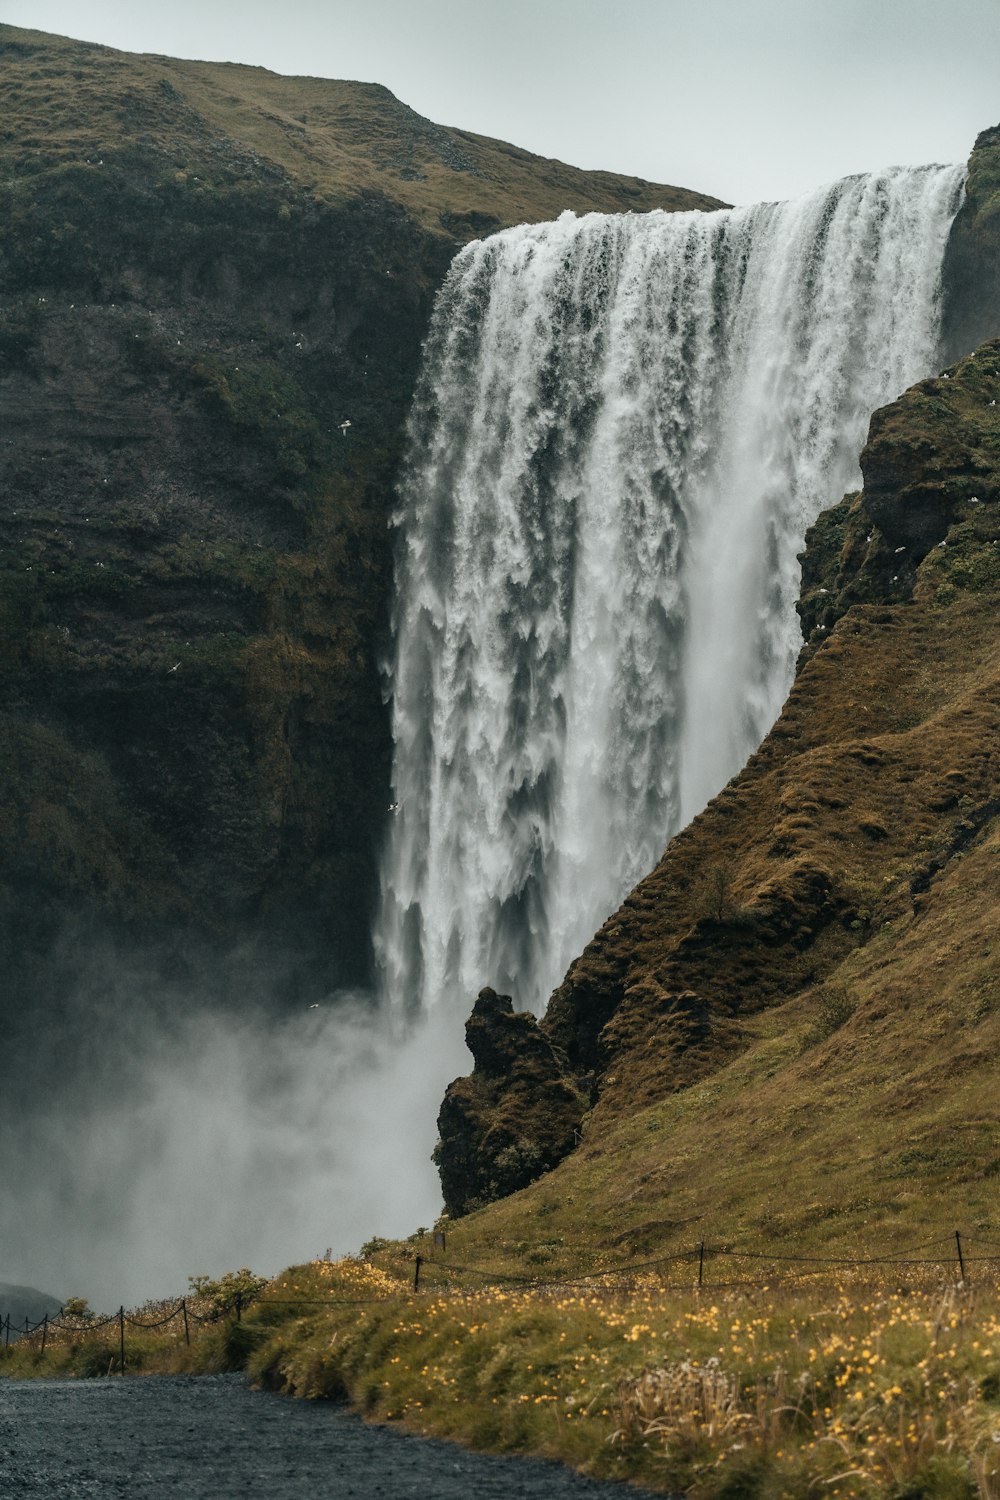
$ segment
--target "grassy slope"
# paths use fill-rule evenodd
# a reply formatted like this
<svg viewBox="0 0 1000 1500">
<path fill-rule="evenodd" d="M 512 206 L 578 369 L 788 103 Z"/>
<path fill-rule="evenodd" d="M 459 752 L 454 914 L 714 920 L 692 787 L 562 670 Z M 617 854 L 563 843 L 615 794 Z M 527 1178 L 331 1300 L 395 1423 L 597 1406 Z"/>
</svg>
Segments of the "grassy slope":
<svg viewBox="0 0 1000 1500">
<path fill-rule="evenodd" d="M 259 156 L 323 199 L 345 201 L 373 192 L 390 198 L 435 232 L 465 218 L 473 229 L 480 215 L 484 225 L 549 219 L 568 207 L 578 212 L 719 207 L 720 201 L 681 189 L 605 172 L 587 172 L 481 136 L 431 124 L 377 84 L 282 76 L 260 68 L 130 54 L 2 25 L 0 52 L 44 46 L 43 64 L 24 68 L 8 91 L 3 130 L 9 141 L 17 140 L 26 156 L 37 151 L 69 161 L 98 154 L 123 134 L 177 158 L 179 170 L 213 154 L 221 140 L 239 141 L 247 157 Z M 59 87 L 70 77 L 72 90 Z"/>
</svg>

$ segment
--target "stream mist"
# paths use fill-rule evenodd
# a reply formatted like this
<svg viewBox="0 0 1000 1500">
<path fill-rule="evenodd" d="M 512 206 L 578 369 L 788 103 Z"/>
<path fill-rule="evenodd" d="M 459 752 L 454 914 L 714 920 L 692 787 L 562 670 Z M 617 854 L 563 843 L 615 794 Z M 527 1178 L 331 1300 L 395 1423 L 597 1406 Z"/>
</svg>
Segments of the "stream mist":
<svg viewBox="0 0 1000 1500">
<path fill-rule="evenodd" d="M 317 1006 L 268 1015 L 266 984 L 240 1014 L 174 984 L 133 976 L 88 981 L 77 998 L 71 1021 L 34 1034 L 32 1073 L 7 1090 L 0 1118 L 0 1175 L 5 1201 L 1 1279 L 34 1286 L 61 1298 L 84 1296 L 100 1311 L 185 1292 L 188 1276 L 249 1266 L 264 1275 L 321 1254 L 354 1252 L 372 1235 L 401 1237 L 432 1223 L 441 1206 L 437 1172 L 431 1161 L 437 1110 L 447 1082 L 468 1067 L 461 1025 L 440 1015 L 404 1023 L 375 1009 L 371 995 L 338 993 Z"/>
</svg>

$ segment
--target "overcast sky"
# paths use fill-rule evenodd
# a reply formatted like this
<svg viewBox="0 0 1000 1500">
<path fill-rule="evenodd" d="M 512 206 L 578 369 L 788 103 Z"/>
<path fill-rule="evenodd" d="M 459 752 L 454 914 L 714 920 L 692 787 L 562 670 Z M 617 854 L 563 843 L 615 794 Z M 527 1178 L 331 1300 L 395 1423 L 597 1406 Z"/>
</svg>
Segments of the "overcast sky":
<svg viewBox="0 0 1000 1500">
<path fill-rule="evenodd" d="M 138 51 L 251 63 L 283 72 L 378 81 L 432 120 L 498 137 L 582 167 L 612 169 L 708 192 L 734 202 L 789 197 L 848 173 L 894 164 L 965 160 L 978 130 L 1000 122 L 1000 0 L 508 0 L 487 6 L 472 0 L 178 0 L 152 7 L 126 0 L 7 0 L 0 8 L 2 21 Z"/>
</svg>

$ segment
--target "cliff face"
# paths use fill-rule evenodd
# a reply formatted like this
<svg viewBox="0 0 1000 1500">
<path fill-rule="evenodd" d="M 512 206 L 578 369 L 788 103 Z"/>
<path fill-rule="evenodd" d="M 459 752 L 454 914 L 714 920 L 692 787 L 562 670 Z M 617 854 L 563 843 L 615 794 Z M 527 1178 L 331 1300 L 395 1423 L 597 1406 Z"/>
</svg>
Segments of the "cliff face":
<svg viewBox="0 0 1000 1500">
<path fill-rule="evenodd" d="M 1000 257 L 1000 125 L 980 133 L 969 162 L 965 200 L 954 225 L 945 260 L 942 340 L 943 363 L 961 358 L 982 341 L 1000 336 L 1000 287 L 996 270 Z"/>
<path fill-rule="evenodd" d="M 389 517 L 403 425 L 433 295 L 459 242 L 498 225 L 572 209 L 712 206 L 712 200 L 607 174 L 589 174 L 423 120 L 378 86 L 282 78 L 254 69 L 139 57 L 0 26 L 5 115 L 0 133 L 0 763 L 8 804 L 0 829 L 0 957 L 15 1010 L 69 984 L 79 956 L 70 950 L 60 977 L 59 937 L 102 931 L 183 968 L 221 952 L 234 988 L 267 961 L 291 995 L 365 978 L 376 857 L 386 808 L 390 745 L 378 671 L 390 585 Z"/>
</svg>

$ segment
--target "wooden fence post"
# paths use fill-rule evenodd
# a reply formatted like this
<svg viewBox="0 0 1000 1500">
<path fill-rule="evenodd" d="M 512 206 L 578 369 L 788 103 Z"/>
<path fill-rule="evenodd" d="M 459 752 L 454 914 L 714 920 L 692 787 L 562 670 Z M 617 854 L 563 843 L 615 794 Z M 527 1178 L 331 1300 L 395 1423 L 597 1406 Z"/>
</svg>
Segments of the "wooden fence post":
<svg viewBox="0 0 1000 1500">
<path fill-rule="evenodd" d="M 47 1311 L 43 1316 L 42 1328 L 41 1353 L 44 1356 L 46 1348 L 48 1325 L 48 1316 Z"/>
<path fill-rule="evenodd" d="M 182 1300 L 183 1321 L 185 1341 L 186 1345 L 190 1346 L 190 1340 L 188 1316 L 188 1312 L 185 1299 Z"/>
<path fill-rule="evenodd" d="M 956 1243 L 960 1274 L 960 1280 L 964 1283 L 966 1279 L 960 1232 L 956 1229 L 955 1234 Z"/>
<path fill-rule="evenodd" d="M 703 1283 L 704 1259 L 705 1247 L 704 1241 L 701 1241 L 699 1249 L 698 1286 L 701 1290 Z"/>
<path fill-rule="evenodd" d="M 420 1275 L 422 1263 L 422 1258 L 418 1253 L 415 1258 L 414 1285 L 414 1291 L 419 1290 Z"/>
<path fill-rule="evenodd" d="M 123 1306 L 120 1306 L 119 1313 L 120 1367 L 121 1378 L 125 1376 L 125 1330 L 124 1311 Z"/>
</svg>

